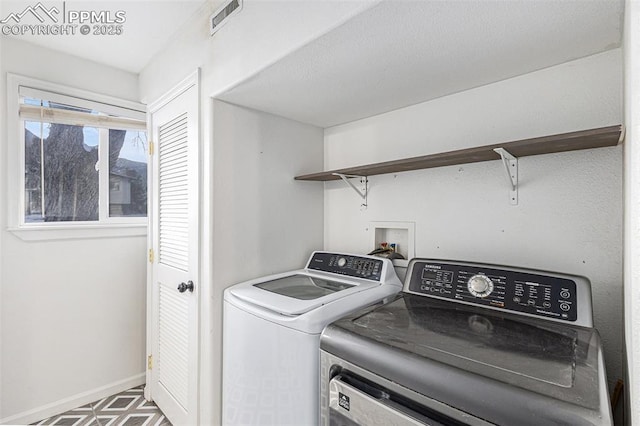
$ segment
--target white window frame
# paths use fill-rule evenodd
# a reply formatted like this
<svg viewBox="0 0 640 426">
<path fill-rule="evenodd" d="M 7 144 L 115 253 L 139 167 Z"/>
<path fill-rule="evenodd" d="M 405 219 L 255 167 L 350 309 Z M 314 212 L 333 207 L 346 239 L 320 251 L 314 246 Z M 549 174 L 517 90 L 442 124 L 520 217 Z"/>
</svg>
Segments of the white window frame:
<svg viewBox="0 0 640 426">
<path fill-rule="evenodd" d="M 95 109 L 110 113 L 116 112 L 120 115 L 140 120 L 146 120 L 146 109 L 145 105 L 87 91 L 19 75 L 8 73 L 7 82 L 8 177 L 9 188 L 17 188 L 8 192 L 8 230 L 23 240 L 43 240 L 112 237 L 147 235 L 148 217 L 109 217 L 109 173 L 99 173 L 99 221 L 45 222 L 29 223 L 25 222 L 25 131 L 23 120 L 19 117 L 20 101 L 20 87 L 55 94 L 56 100 L 71 99 L 73 105 L 93 107 Z M 103 159 L 108 158 L 108 143 L 99 143 L 99 158 Z M 108 140 L 108 128 L 100 128 L 100 141 Z M 147 179 L 150 179 L 151 164 L 148 160 Z M 78 105 L 78 99 L 82 104 Z"/>
</svg>

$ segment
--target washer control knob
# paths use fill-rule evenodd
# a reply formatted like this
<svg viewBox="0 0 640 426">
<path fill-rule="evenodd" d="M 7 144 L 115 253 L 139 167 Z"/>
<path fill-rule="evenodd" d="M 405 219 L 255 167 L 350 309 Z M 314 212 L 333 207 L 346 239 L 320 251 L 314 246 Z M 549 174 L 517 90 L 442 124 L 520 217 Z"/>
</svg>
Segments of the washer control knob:
<svg viewBox="0 0 640 426">
<path fill-rule="evenodd" d="M 342 258 L 339 258 L 337 263 L 340 268 L 344 267 L 346 265 L 347 261 L 344 257 L 340 257 Z"/>
<path fill-rule="evenodd" d="M 494 288 L 493 282 L 486 275 L 482 274 L 478 274 L 473 276 L 468 280 L 467 287 L 470 293 L 475 296 L 480 298 L 484 298 L 490 295 Z"/>
</svg>

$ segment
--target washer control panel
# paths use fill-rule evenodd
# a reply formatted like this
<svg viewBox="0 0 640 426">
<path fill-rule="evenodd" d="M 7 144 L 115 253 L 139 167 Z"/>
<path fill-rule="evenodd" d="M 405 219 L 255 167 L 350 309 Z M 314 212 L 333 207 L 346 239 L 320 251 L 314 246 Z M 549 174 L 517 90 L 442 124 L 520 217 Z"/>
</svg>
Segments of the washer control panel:
<svg viewBox="0 0 640 426">
<path fill-rule="evenodd" d="M 383 260 L 357 256 L 323 252 L 315 252 L 309 262 L 307 268 L 326 272 L 377 281 L 381 280 L 383 265 Z"/>
<path fill-rule="evenodd" d="M 552 319 L 564 322 L 576 322 L 580 311 L 578 291 L 583 291 L 588 297 L 587 308 L 590 313 L 590 289 L 588 281 L 582 277 L 577 277 L 559 274 L 548 274 L 523 269 L 481 265 L 482 264 L 460 263 L 414 259 L 410 265 L 405 282 L 404 292 L 425 296 L 448 299 L 454 301 L 538 317 Z M 587 324 L 593 320 L 589 319 Z"/>
</svg>

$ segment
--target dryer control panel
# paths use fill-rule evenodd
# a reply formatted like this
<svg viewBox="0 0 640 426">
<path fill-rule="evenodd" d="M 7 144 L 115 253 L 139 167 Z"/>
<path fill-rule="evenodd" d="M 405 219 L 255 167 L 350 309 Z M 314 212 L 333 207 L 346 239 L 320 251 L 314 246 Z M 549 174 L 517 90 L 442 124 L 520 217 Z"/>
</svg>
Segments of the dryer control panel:
<svg viewBox="0 0 640 426">
<path fill-rule="evenodd" d="M 383 260 L 374 258 L 342 254 L 323 252 L 315 252 L 309 261 L 307 268 L 336 274 L 377 281 L 381 281 L 383 266 Z"/>
<path fill-rule="evenodd" d="M 413 294 L 450 300 L 463 303 L 530 316 L 591 327 L 592 323 L 590 283 L 585 277 L 536 271 L 519 268 L 423 259 L 412 259 L 405 281 L 404 291 Z"/>
</svg>

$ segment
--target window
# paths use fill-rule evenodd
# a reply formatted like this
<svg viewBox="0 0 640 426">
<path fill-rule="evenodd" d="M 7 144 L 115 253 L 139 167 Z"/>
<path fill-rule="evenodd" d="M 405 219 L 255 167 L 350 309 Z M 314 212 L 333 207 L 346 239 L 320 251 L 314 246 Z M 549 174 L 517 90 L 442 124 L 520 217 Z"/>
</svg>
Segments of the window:
<svg viewBox="0 0 640 426">
<path fill-rule="evenodd" d="M 71 93 L 62 93 L 59 86 L 47 91 L 51 85 L 40 82 L 42 86 L 30 79 L 13 76 L 14 81 L 19 121 L 16 132 L 11 132 L 10 145 L 18 146 L 19 158 L 17 185 L 20 189 L 13 228 L 21 230 L 56 228 L 119 227 L 130 225 L 146 226 L 147 206 L 147 190 L 148 142 L 143 107 L 138 104 L 121 106 L 117 100 L 100 101 L 99 96 L 68 89 Z"/>
</svg>

